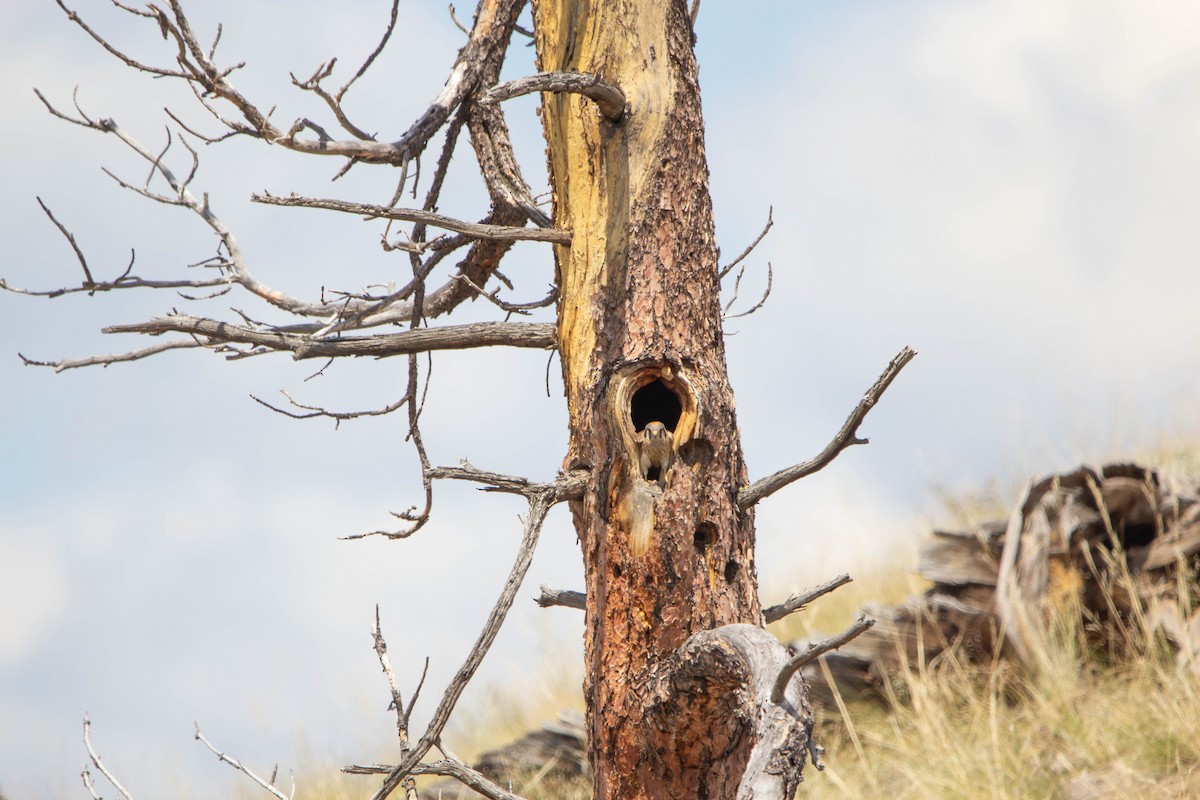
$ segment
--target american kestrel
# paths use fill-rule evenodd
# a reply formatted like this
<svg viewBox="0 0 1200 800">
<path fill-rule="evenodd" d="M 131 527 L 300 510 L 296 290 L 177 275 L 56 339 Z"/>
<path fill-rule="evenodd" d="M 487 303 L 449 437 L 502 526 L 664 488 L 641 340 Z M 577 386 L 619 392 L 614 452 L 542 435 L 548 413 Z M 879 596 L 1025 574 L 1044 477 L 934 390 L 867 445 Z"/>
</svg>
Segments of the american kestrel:
<svg viewBox="0 0 1200 800">
<path fill-rule="evenodd" d="M 650 421 L 639 434 L 639 465 L 642 477 L 650 481 L 651 470 L 657 467 L 657 473 L 654 477 L 661 487 L 665 482 L 665 477 L 673 457 L 673 435 L 661 421 Z"/>
</svg>

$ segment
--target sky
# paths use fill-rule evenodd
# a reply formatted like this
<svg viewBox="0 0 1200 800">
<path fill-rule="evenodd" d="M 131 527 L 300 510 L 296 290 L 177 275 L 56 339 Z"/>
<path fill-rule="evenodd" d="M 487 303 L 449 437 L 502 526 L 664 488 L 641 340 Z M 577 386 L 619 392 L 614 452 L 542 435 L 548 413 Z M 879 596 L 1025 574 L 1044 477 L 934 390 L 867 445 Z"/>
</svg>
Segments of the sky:
<svg viewBox="0 0 1200 800">
<path fill-rule="evenodd" d="M 1186 2 L 858 1 L 703 3 L 696 33 L 719 242 L 727 259 L 741 251 L 773 213 L 775 228 L 750 259 L 738 310 L 754 302 L 772 264 L 774 289 L 762 311 L 727 323 L 728 359 L 752 478 L 819 452 L 892 356 L 906 344 L 919 352 L 860 430 L 872 441 L 760 505 L 758 562 L 765 602 L 834 575 L 911 562 L 911 544 L 939 520 L 938 493 L 1015 482 L 1085 462 L 1131 455 L 1200 430 L 1200 5 Z M 415 463 L 400 416 L 333 424 L 285 419 L 252 402 L 286 389 L 299 399 L 349 410 L 384 406 L 403 393 L 403 361 L 341 364 L 308 381 L 317 366 L 280 357 L 227 362 L 214 354 L 177 351 L 144 362 L 60 373 L 23 366 L 16 353 L 47 360 L 138 348 L 146 342 L 100 335 L 100 327 L 196 306 L 175 295 L 130 292 L 50 300 L 0 294 L 0 791 L 12 800 L 79 795 L 82 714 L 89 713 L 98 750 L 134 793 L 222 796 L 240 779 L 192 740 L 194 721 L 216 745 L 268 772 L 387 757 L 393 724 L 368 631 L 378 603 L 401 686 L 409 690 L 431 658 L 419 722 L 469 649 L 515 555 L 523 503 L 454 485 L 437 485 L 433 523 L 408 541 L 342 541 L 338 537 L 380 527 L 421 498 Z M 187 89 L 133 74 L 71 26 L 51 2 L 0 7 L 0 98 L 7 113 L 0 131 L 0 238 L 7 249 L 0 275 L 15 285 L 46 290 L 80 281 L 72 251 L 36 205 L 39 195 L 75 233 L 96 277 L 120 274 L 135 249 L 137 275 L 168 278 L 212 253 L 214 242 L 196 218 L 123 192 L 99 168 L 140 181 L 146 171 L 113 140 L 50 118 L 30 88 L 68 109 L 73 86 L 89 114 L 112 117 L 151 148 L 164 145 L 164 105 L 204 124 Z M 331 185 L 338 164 L 237 140 L 204 149 L 197 183 L 239 238 L 258 277 L 298 295 L 404 279 L 370 223 L 250 204 L 250 192 L 269 190 L 382 202 L 392 193 L 391 172 L 358 169 Z M 557 363 L 538 351 L 445 354 L 435 357 L 423 428 L 431 459 L 550 480 L 565 454 L 566 420 Z M 220 54 L 247 62 L 235 85 L 285 120 L 324 113 L 289 82 L 335 54 L 345 69 L 372 48 L 387 14 L 386 2 L 216 2 L 193 3 L 199 30 L 225 23 Z M 582 615 L 532 604 L 537 585 L 582 587 L 581 560 L 567 513 L 553 512 L 517 606 L 462 706 L 472 713 L 497 686 L 578 669 Z M 404 1 L 398 38 L 348 104 L 365 126 L 395 138 L 437 93 L 462 38 L 439 2 Z M 153 26 L 132 24 L 103 3 L 80 1 L 87 18 L 142 59 L 161 63 L 170 56 Z M 518 301 L 544 296 L 553 271 L 547 250 L 526 244 L 505 261 Z M 543 149 L 532 100 L 508 107 L 519 157 L 534 188 L 545 186 Z M 444 212 L 477 219 L 486 201 L 465 149 L 445 193 Z M 221 298 L 206 314 L 266 313 L 246 299 Z M 506 78 L 533 71 L 530 50 L 515 46 Z M 490 319 L 493 309 L 477 302 L 460 319 Z"/>
</svg>

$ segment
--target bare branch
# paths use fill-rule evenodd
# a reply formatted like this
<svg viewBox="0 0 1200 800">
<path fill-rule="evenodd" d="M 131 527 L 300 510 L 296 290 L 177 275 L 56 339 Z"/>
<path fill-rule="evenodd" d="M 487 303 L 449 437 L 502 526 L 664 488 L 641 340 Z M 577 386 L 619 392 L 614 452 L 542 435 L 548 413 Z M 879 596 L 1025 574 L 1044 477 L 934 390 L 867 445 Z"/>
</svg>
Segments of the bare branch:
<svg viewBox="0 0 1200 800">
<path fill-rule="evenodd" d="M 530 221 L 541 228 L 552 228 L 552 221 L 537 205 L 519 167 L 504 114 L 498 105 L 475 103 L 465 108 L 470 112 L 468 122 L 472 143 L 480 169 L 492 199 L 495 214 L 501 214 L 504 203 L 520 209 Z M 484 77 L 494 83 L 499 77 L 498 64 L 496 69 Z"/>
<path fill-rule="evenodd" d="M 461 281 L 470 287 L 477 295 L 487 300 L 499 308 L 510 313 L 526 315 L 532 310 L 547 307 L 555 303 L 559 295 L 558 287 L 551 285 L 549 294 L 543 299 L 526 303 L 509 303 L 498 298 L 500 288 L 495 289 L 491 292 L 486 292 L 467 277 L 462 274 L 455 276 L 455 280 Z"/>
<path fill-rule="evenodd" d="M 192 348 L 206 346 L 196 340 L 189 339 L 185 340 L 172 340 L 139 350 L 118 354 L 95 356 L 51 362 L 30 359 L 18 352 L 18 355 L 26 366 L 36 366 L 51 367 L 57 372 L 62 372 L 66 370 L 97 365 L 106 366 L 110 364 L 133 361 L 148 357 L 168 350 Z"/>
<path fill-rule="evenodd" d="M 109 770 L 102 763 L 100 757 L 94 749 L 90 741 L 90 721 L 86 713 L 83 722 L 83 739 L 91 762 L 99 772 L 103 775 L 125 800 L 133 800 L 132 796 Z M 97 795 L 88 770 L 86 766 L 81 774 L 84 784 L 95 799 Z"/>
<path fill-rule="evenodd" d="M 618 87 L 603 81 L 602 76 L 571 72 L 542 72 L 494 86 L 479 96 L 479 103 L 492 104 L 536 92 L 562 92 L 582 94 L 595 102 L 601 113 L 612 122 L 620 122 L 626 112 L 626 97 Z"/>
<path fill-rule="evenodd" d="M 793 595 L 783 602 L 764 609 L 764 618 L 767 623 L 772 623 L 802 609 L 806 606 L 820 597 L 831 592 L 852 580 L 848 574 L 842 574 L 816 587 L 798 595 Z"/>
<path fill-rule="evenodd" d="M 279 206 L 315 208 L 354 214 L 370 218 L 379 218 L 421 223 L 463 234 L 478 239 L 513 241 L 538 241 L 569 245 L 572 234 L 568 231 L 546 228 L 524 228 L 473 223 L 422 210 L 394 208 L 343 201 L 295 196 L 279 197 L 268 194 L 254 194 L 251 199 L 255 202 Z"/>
<path fill-rule="evenodd" d="M 284 395 L 293 407 L 301 409 L 308 413 L 297 413 L 273 405 L 253 395 L 249 395 L 254 401 L 275 412 L 294 419 L 328 418 L 335 420 L 335 426 L 340 426 L 341 421 L 370 416 L 382 416 L 392 413 L 402 407 L 409 399 L 407 394 L 399 400 L 383 408 L 350 412 L 334 412 L 322 407 L 303 404 L 297 401 L 285 390 L 280 389 L 280 393 Z"/>
<path fill-rule="evenodd" d="M 773 226 L 773 206 L 769 208 L 767 223 L 759 234 L 741 254 L 726 266 L 721 268 L 719 274 L 719 278 L 723 279 L 742 261 L 752 252 L 768 233 Z"/>
<path fill-rule="evenodd" d="M 377 532 L 391 538 L 404 538 L 411 535 L 423 527 L 429 520 L 433 504 L 432 480 L 428 475 L 430 464 L 419 427 L 419 418 L 424 404 L 425 396 L 423 392 L 419 405 L 416 401 L 419 365 L 415 354 L 408 354 L 407 388 L 406 393 L 410 399 L 407 407 L 409 426 L 407 439 L 412 440 L 420 464 L 424 498 L 424 508 L 416 517 L 410 512 L 394 515 L 413 524 L 404 529 L 390 532 L 384 531 Z M 424 286 L 419 284 L 414 302 L 410 333 L 416 331 L 420 320 L 420 305 Z M 425 388 L 428 389 L 428 377 Z"/>
<path fill-rule="evenodd" d="M 769 624 L 800 610 L 818 598 L 852 581 L 849 575 L 843 574 L 799 595 L 793 595 L 784 602 L 764 609 L 763 613 L 765 621 Z M 540 595 L 534 599 L 540 607 L 560 606 L 582 610 L 586 608 L 586 593 L 572 590 L 562 590 L 543 585 L 540 588 Z"/>
<path fill-rule="evenodd" d="M 314 358 L 349 356 L 383 357 L 429 351 L 465 349 L 498 345 L 542 349 L 554 347 L 555 332 L 553 323 L 477 323 L 410 330 L 402 333 L 320 340 L 301 335 L 269 330 L 260 330 L 190 315 L 173 314 L 141 323 L 110 326 L 101 329 L 105 333 L 141 333 L 153 335 L 169 332 L 179 332 L 200 336 L 216 342 L 236 342 L 294 354 L 296 360 Z"/>
<path fill-rule="evenodd" d="M 161 195 L 144 188 L 135 187 L 113 176 L 123 186 L 157 201 L 188 208 L 203 219 L 217 236 L 228 258 L 220 260 L 219 266 L 230 273 L 224 281 L 170 282 L 155 283 L 144 280 L 139 284 L 156 288 L 167 288 L 173 284 L 184 287 L 208 286 L 228 282 L 236 282 L 252 293 L 281 309 L 297 314 L 316 316 L 327 316 L 335 310 L 332 306 L 310 304 L 291 297 L 257 281 L 246 267 L 237 239 L 214 212 L 206 194 L 199 200 L 190 191 L 159 158 L 127 133 L 112 119 L 93 120 L 80 110 L 81 120 L 72 121 L 98 131 L 114 135 L 124 144 L 152 165 L 174 191 L 174 196 Z M 104 285 L 97 285 L 96 290 L 108 290 Z M 72 119 L 55 111 L 63 119 Z"/>
<path fill-rule="evenodd" d="M 90 284 L 86 283 L 80 286 L 50 290 L 30 290 L 10 285 L 4 279 L 0 279 L 0 289 L 18 294 L 54 298 L 69 294 L 86 292 L 92 294 L 124 289 L 143 288 L 160 289 L 207 288 L 227 286 L 234 280 L 228 277 L 202 280 L 172 280 L 168 281 L 150 280 L 131 275 L 126 275 L 115 280 Z"/>
<path fill-rule="evenodd" d="M 158 68 L 136 61 L 114 47 L 85 23 L 77 13 L 66 6 L 63 0 L 56 0 L 57 5 L 64 11 L 70 21 L 77 25 L 106 50 L 130 67 L 157 76 L 167 76 L 188 79 L 190 75 L 181 71 Z M 136 11 L 126 8 L 126 10 L 139 16 L 150 17 L 155 15 L 144 12 Z"/>
<path fill-rule="evenodd" d="M 39 205 L 49 218 L 68 241 L 74 252 L 82 268 L 85 275 L 85 287 L 91 287 L 96 284 L 88 267 L 86 260 L 76 241 L 74 236 L 53 214 L 39 196 L 36 199 Z M 0 284 L 4 283 L 0 280 Z"/>
<path fill-rule="evenodd" d="M 391 698 L 390 708 L 395 710 L 397 717 L 397 731 L 401 750 L 406 751 L 409 746 L 409 734 L 408 730 L 409 720 L 406 707 L 399 689 L 387 652 L 387 645 L 381 630 L 379 607 L 376 603 L 374 622 L 372 626 L 372 633 L 374 648 L 388 682 Z"/>
<path fill-rule="evenodd" d="M 540 607 L 560 606 L 582 610 L 586 609 L 586 594 L 580 591 L 555 589 L 543 584 L 540 588 L 540 594 L 535 600 Z"/>
<path fill-rule="evenodd" d="M 483 796 L 495 800 L 523 800 L 520 796 L 507 791 L 489 780 L 479 772 L 468 767 L 459 760 L 448 758 L 429 763 L 415 764 L 409 774 L 451 777 Z M 370 775 L 375 774 L 389 774 L 397 767 L 389 765 L 349 765 L 341 770 L 348 774 Z"/>
<path fill-rule="evenodd" d="M 375 141 L 375 136 L 369 134 L 350 121 L 341 105 L 343 97 L 354 83 L 363 76 L 388 43 L 397 23 L 399 0 L 393 0 L 388 25 L 379 43 L 355 74 L 334 94 L 330 95 L 320 84 L 323 79 L 330 76 L 337 59 L 334 58 L 324 64 L 306 81 L 301 82 L 292 74 L 293 84 L 304 90 L 311 91 L 318 95 L 326 104 L 346 131 L 361 140 Z"/>
<path fill-rule="evenodd" d="M 139 62 L 126 55 L 85 24 L 79 16 L 58 0 L 66 15 L 110 53 L 131 67 L 158 76 L 176 77 L 186 81 L 198 99 L 231 133 L 244 134 L 303 153 L 344 157 L 356 161 L 382 162 L 402 166 L 419 157 L 429 140 L 479 84 L 480 77 L 489 65 L 503 59 L 517 15 L 525 0 L 500 0 L 487 6 L 488 14 L 481 14 L 467 44 L 460 52 L 442 91 L 425 112 L 399 139 L 387 144 L 362 137 L 363 130 L 351 126 L 358 139 L 343 141 L 323 137 L 313 140 L 295 138 L 302 127 L 285 133 L 270 122 L 269 113 L 264 113 L 229 82 L 228 76 L 243 65 L 221 68 L 213 60 L 214 47 L 206 51 L 200 44 L 178 0 L 169 0 L 170 14 L 152 5 L 144 12 L 122 6 L 125 10 L 154 20 L 164 38 L 175 44 L 177 69 L 161 68 Z M 222 117 L 211 104 L 210 98 L 225 100 L 234 106 L 245 121 L 239 122 Z M 390 31 L 356 75 L 333 99 L 340 107 L 340 97 L 370 65 L 390 36 Z"/>
<path fill-rule="evenodd" d="M 77 106 L 78 118 L 58 112 L 39 92 L 38 96 L 52 114 L 75 124 L 114 135 L 157 169 L 175 193 L 171 196 L 161 195 L 120 182 L 133 190 L 158 201 L 186 207 L 201 217 L 217 235 L 228 258 L 221 257 L 217 266 L 229 273 L 222 279 L 207 281 L 153 282 L 135 278 L 114 285 L 98 284 L 90 289 L 62 289 L 44 293 L 51 296 L 70 291 L 105 291 L 111 288 L 141 286 L 153 288 L 193 288 L 237 283 L 270 304 L 294 314 L 325 319 L 321 324 L 288 327 L 289 332 L 333 331 L 354 328 L 367 328 L 412 319 L 412 304 L 399 302 L 413 293 L 415 286 L 445 257 L 470 239 L 460 235 L 426 246 L 435 251 L 426 261 L 422 274 L 401 290 L 381 300 L 361 299 L 335 303 L 312 303 L 300 300 L 259 282 L 249 271 L 236 239 L 215 214 L 206 195 L 202 201 L 192 196 L 184 182 L 177 179 L 155 154 L 143 147 L 111 120 L 94 120 Z M 491 125 L 489 149 L 497 154 L 494 160 L 501 168 L 511 201 L 520 207 L 517 216 L 499 207 L 493 212 L 510 225 L 521 221 L 521 216 L 532 218 L 540 224 L 548 222 L 532 204 L 532 199 L 522 200 L 528 195 L 514 162 L 508 166 L 504 155 L 507 139 L 502 125 Z M 460 273 L 480 286 L 493 271 L 513 239 L 477 240 L 458 268 Z M 432 318 L 446 313 L 475 294 L 464 284 L 452 278 L 443 286 L 427 295 L 424 307 L 425 316 Z M 453 147 L 454 136 L 467 117 L 461 113 L 452 124 L 425 210 L 432 208 Z M 0 288 L 26 292 L 0 283 Z"/>
<path fill-rule="evenodd" d="M 377 46 L 356 72 L 339 90 L 335 96 L 339 104 L 342 98 L 355 82 L 365 74 L 387 45 L 394 30 L 398 19 L 399 0 L 393 0 L 390 12 L 389 23 Z"/>
<path fill-rule="evenodd" d="M 783 699 L 787 686 L 793 675 L 803 667 L 828 652 L 840 648 L 873 626 L 876 620 L 860 615 L 856 622 L 842 633 L 822 641 L 810 644 L 802 653 L 798 654 L 786 663 L 774 682 L 771 695 L 772 702 L 778 703 Z"/>
<path fill-rule="evenodd" d="M 463 33 L 469 35 L 470 31 L 467 27 L 460 22 L 456 14 L 455 4 L 451 3 L 448 6 L 449 14 L 454 25 Z"/>
<path fill-rule="evenodd" d="M 749 316 L 764 306 L 772 290 L 773 280 L 773 270 L 769 261 L 767 267 L 768 270 L 767 281 L 763 294 L 757 303 L 745 311 L 730 315 L 723 314 L 723 320 L 734 319 Z M 734 296 L 725 307 L 724 311 L 727 312 L 735 301 L 737 296 L 736 286 Z M 740 284 L 742 274 L 740 270 L 736 284 Z"/>
<path fill-rule="evenodd" d="M 196 722 L 194 738 L 199 741 L 218 758 L 220 762 L 227 763 L 248 777 L 279 800 L 291 800 L 291 795 L 285 794 L 274 785 L 274 773 L 270 781 L 259 776 L 236 759 L 220 751 L 206 739 Z"/>
<path fill-rule="evenodd" d="M 546 515 L 559 498 L 558 482 L 541 487 L 541 491 L 528 495 L 529 508 L 524 527 L 524 534 L 517 557 L 500 596 L 469 655 L 447 688 L 425 732 L 417 744 L 389 773 L 381 787 L 373 796 L 373 800 L 384 800 L 398 787 L 431 748 L 440 740 L 441 734 L 460 696 L 492 644 L 510 609 L 531 562 Z"/>
<path fill-rule="evenodd" d="M 587 481 L 587 471 L 583 470 L 560 474 L 555 481 L 545 484 L 537 484 L 522 476 L 512 476 L 481 470 L 464 461 L 457 467 L 436 467 L 428 470 L 427 475 L 434 480 L 462 480 L 484 484 L 482 490 L 518 494 L 530 498 L 549 493 L 555 503 L 582 497 Z"/>
<path fill-rule="evenodd" d="M 846 448 L 853 445 L 866 444 L 870 440 L 857 438 L 857 430 L 866 416 L 902 369 L 917 353 L 906 346 L 893 359 L 885 371 L 863 397 L 832 441 L 815 458 L 780 471 L 758 481 L 738 493 L 738 507 L 745 509 L 759 502 L 790 483 L 818 471 L 828 465 Z"/>
</svg>

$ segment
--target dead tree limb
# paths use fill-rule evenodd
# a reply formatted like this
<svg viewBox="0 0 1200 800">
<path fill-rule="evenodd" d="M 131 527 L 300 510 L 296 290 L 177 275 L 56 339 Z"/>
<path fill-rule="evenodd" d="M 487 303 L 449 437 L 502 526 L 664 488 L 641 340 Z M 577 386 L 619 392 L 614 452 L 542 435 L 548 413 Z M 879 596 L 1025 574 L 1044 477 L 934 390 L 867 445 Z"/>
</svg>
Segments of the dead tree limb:
<svg viewBox="0 0 1200 800">
<path fill-rule="evenodd" d="M 560 606 L 582 610 L 586 609 L 586 594 L 580 591 L 555 589 L 546 585 L 541 585 L 539 596 L 534 599 L 540 607 Z"/>
<path fill-rule="evenodd" d="M 133 800 L 132 796 L 102 762 L 92 745 L 90 738 L 90 719 L 85 713 L 83 724 L 83 740 L 91 763 L 118 792 L 126 800 Z M 85 786 L 95 800 L 99 800 L 99 796 L 95 789 L 89 770 L 86 766 L 81 774 Z"/>
<path fill-rule="evenodd" d="M 604 82 L 600 75 L 590 75 L 574 72 L 542 72 L 497 85 L 480 95 L 480 103 L 491 104 L 537 92 L 563 92 L 580 94 L 594 101 L 602 114 L 612 122 L 620 122 L 626 112 L 626 96 L 617 86 Z"/>
<path fill-rule="evenodd" d="M 520 796 L 505 790 L 475 770 L 468 767 L 457 759 L 444 758 L 436 761 L 414 765 L 410 774 L 450 777 L 490 800 L 524 800 Z M 342 771 L 348 774 L 368 775 L 389 774 L 396 767 L 392 765 L 352 765 L 344 767 Z"/>
<path fill-rule="evenodd" d="M 802 609 L 807 605 L 821 597 L 848 583 L 852 580 L 848 574 L 842 574 L 812 589 L 790 597 L 782 603 L 765 608 L 763 612 L 765 621 L 769 623 L 774 622 Z"/>
<path fill-rule="evenodd" d="M 523 348 L 547 349 L 554 346 L 555 336 L 553 323 L 478 323 L 417 329 L 395 334 L 327 339 L 313 339 L 305 336 L 268 330 L 261 330 L 178 313 L 144 322 L 110 326 L 101 329 L 105 333 L 139 333 L 153 335 L 175 332 L 203 337 L 211 341 L 245 344 L 282 352 L 292 352 L 295 359 L 323 358 L 351 356 L 382 357 L 442 350 L 457 350 L 499 345 Z"/>
<path fill-rule="evenodd" d="M 857 430 L 866 416 L 902 369 L 917 353 L 906 346 L 893 359 L 885 371 L 863 397 L 832 441 L 813 459 L 779 471 L 741 490 L 738 495 L 738 506 L 743 509 L 749 508 L 790 483 L 820 470 L 829 464 L 846 448 L 853 445 L 867 444 L 870 440 L 857 437 Z"/>
<path fill-rule="evenodd" d="M 843 646 L 872 627 L 876 621 L 860 615 L 856 622 L 840 634 L 821 641 L 810 644 L 806 649 L 789 660 L 780 671 L 773 685 L 771 696 L 773 702 L 780 702 L 791 679 L 804 666 L 814 661 L 822 655 Z"/>
<path fill-rule="evenodd" d="M 254 194 L 252 200 L 259 203 L 270 205 L 324 209 L 359 215 L 368 218 L 388 219 L 420 223 L 453 231 L 474 238 L 501 241 L 538 241 L 569 245 L 571 240 L 571 232 L 545 228 L 525 228 L 472 223 L 421 210 L 396 208 L 328 199 L 293 196 L 287 197 L 278 197 L 268 194 Z"/>
<path fill-rule="evenodd" d="M 223 763 L 227 763 L 236 770 L 244 774 L 254 782 L 279 800 L 291 800 L 295 792 L 294 779 L 291 793 L 285 793 L 275 785 L 276 771 L 274 771 L 269 779 L 263 778 L 247 767 L 240 761 L 217 749 L 202 733 L 197 722 L 195 729 L 194 738 L 199 741 Z"/>
</svg>

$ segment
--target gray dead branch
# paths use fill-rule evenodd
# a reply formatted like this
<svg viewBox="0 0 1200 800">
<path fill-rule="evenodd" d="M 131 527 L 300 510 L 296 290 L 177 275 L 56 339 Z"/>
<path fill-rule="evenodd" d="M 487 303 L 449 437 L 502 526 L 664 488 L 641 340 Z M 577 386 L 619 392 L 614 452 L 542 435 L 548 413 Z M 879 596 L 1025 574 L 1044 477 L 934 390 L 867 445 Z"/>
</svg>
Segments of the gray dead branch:
<svg viewBox="0 0 1200 800">
<path fill-rule="evenodd" d="M 587 759 L 586 737 L 583 713 L 576 711 L 564 711 L 556 721 L 547 724 L 498 749 L 483 753 L 472 766 L 474 770 L 500 785 L 511 786 L 518 791 L 526 792 L 537 786 L 545 789 L 567 784 L 576 784 L 590 780 L 590 770 Z M 442 780 L 422 788 L 422 795 L 447 800 L 465 800 L 479 796 L 455 780 Z"/>
<path fill-rule="evenodd" d="M 1008 519 L 988 522 L 968 531 L 936 531 L 922 549 L 916 571 L 933 584 L 924 594 L 895 606 L 871 605 L 863 610 L 878 621 L 874 628 L 823 659 L 843 695 L 887 697 L 887 678 L 902 668 L 933 664 L 953 646 L 965 658 L 983 662 L 999 655 L 1014 658 L 1027 669 L 1037 670 L 1044 646 L 1065 621 L 1087 647 L 1116 653 L 1157 639 L 1172 648 L 1180 667 L 1200 672 L 1200 612 L 1196 608 L 1200 585 L 1200 479 L 1130 463 L 1115 463 L 1096 469 L 1084 467 L 1031 482 Z M 819 664 L 805 669 L 814 699 L 833 705 L 832 691 Z"/>
</svg>

